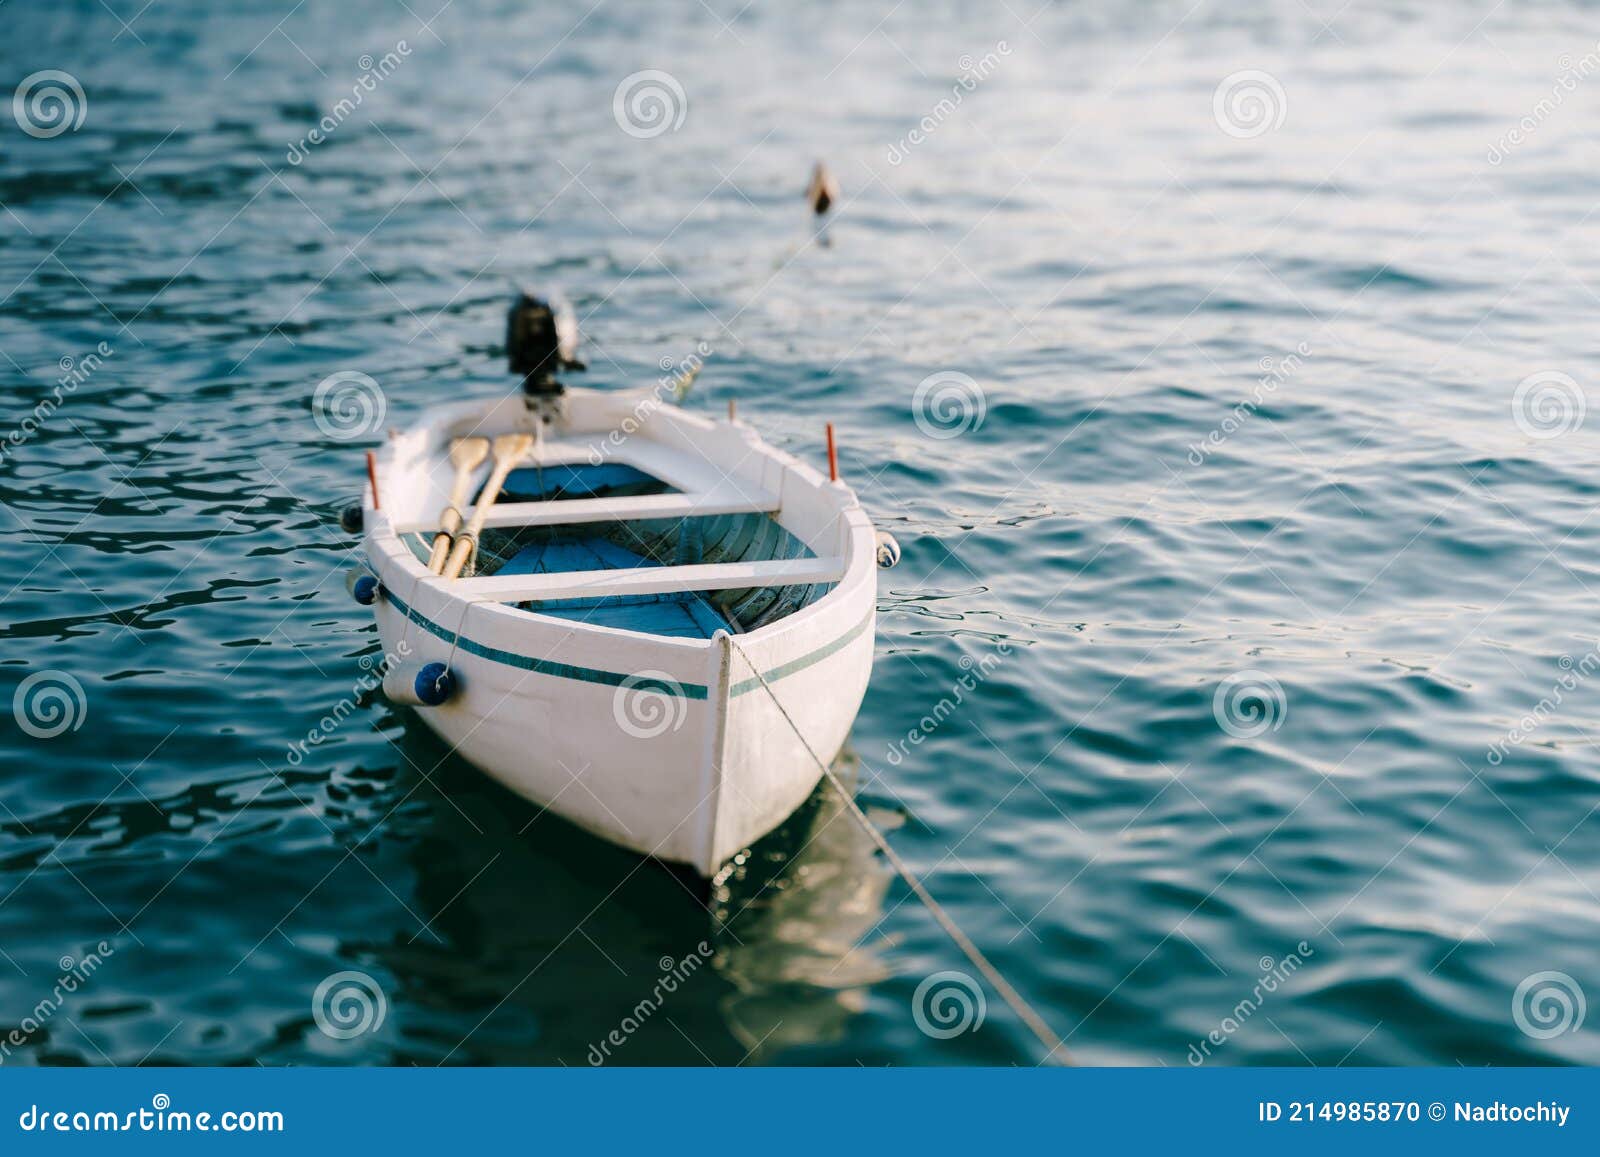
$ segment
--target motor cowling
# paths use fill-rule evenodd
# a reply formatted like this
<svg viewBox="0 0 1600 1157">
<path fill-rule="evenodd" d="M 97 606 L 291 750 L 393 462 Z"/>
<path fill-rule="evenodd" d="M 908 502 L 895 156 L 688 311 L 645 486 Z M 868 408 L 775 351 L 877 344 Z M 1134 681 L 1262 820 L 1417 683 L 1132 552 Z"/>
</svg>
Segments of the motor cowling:
<svg viewBox="0 0 1600 1157">
<path fill-rule="evenodd" d="M 522 376 L 524 392 L 533 397 L 560 395 L 563 388 L 555 375 L 562 369 L 582 370 L 587 367 L 577 358 L 578 334 L 576 320 L 568 309 L 522 291 L 513 302 L 508 314 L 506 345 L 510 372 Z"/>
</svg>

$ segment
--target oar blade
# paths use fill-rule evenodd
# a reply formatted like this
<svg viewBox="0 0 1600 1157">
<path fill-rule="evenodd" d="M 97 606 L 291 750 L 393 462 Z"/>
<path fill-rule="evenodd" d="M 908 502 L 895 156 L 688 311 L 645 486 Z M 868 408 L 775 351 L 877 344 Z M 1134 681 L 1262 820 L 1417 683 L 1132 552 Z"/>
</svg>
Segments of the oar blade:
<svg viewBox="0 0 1600 1157">
<path fill-rule="evenodd" d="M 472 474 L 489 454 L 490 444 L 486 437 L 467 437 L 458 439 L 450 447 L 450 460 L 455 470 L 450 500 L 441 512 L 439 518 L 440 532 L 436 535 L 430 553 L 429 568 L 432 573 L 441 573 L 452 551 L 453 538 L 461 525 L 460 507 L 465 503 Z"/>
<path fill-rule="evenodd" d="M 453 579 L 459 577 L 477 541 L 487 515 L 497 498 L 509 474 L 531 451 L 533 444 L 532 436 L 524 434 L 510 434 L 496 437 L 493 442 L 494 467 L 475 505 L 472 518 L 466 529 L 457 536 L 441 573 L 444 578 Z"/>
</svg>

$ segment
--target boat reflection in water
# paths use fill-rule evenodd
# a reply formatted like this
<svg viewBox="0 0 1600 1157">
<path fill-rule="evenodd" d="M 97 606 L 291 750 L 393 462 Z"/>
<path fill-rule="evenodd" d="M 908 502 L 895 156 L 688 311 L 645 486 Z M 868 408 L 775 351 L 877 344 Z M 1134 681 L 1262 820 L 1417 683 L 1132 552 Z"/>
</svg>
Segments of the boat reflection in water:
<svg viewBox="0 0 1600 1157">
<path fill-rule="evenodd" d="M 587 835 L 553 814 L 527 804 L 457 759 L 411 719 L 399 746 L 416 768 L 434 768 L 426 778 L 407 768 L 390 785 L 399 797 L 411 793 L 383 837 L 404 839 L 414 878 L 408 926 L 384 943 L 343 940 L 335 964 L 373 971 L 392 1005 L 388 1063 L 627 1065 L 724 1065 L 773 1059 L 786 1049 L 835 1041 L 866 998 L 864 988 L 890 974 L 871 946 L 860 945 L 880 916 L 892 873 L 825 783 L 787 822 L 739 857 L 710 884 Z M 842 778 L 854 778 L 848 754 L 839 759 Z M 402 815 L 418 817 L 409 838 Z M 580 774 L 570 790 L 583 791 Z"/>
<path fill-rule="evenodd" d="M 788 1047 L 824 1043 L 840 1038 L 850 1017 L 864 1007 L 867 987 L 891 975 L 876 942 L 866 943 L 882 913 L 892 871 L 825 780 L 802 809 L 781 827 L 727 866 L 711 886 L 718 973 L 736 989 L 721 1002 L 729 1027 L 755 1060 L 770 1058 Z M 856 766 L 848 748 L 836 762 L 835 773 L 853 791 Z M 868 813 L 880 828 L 898 824 L 898 813 Z"/>
</svg>

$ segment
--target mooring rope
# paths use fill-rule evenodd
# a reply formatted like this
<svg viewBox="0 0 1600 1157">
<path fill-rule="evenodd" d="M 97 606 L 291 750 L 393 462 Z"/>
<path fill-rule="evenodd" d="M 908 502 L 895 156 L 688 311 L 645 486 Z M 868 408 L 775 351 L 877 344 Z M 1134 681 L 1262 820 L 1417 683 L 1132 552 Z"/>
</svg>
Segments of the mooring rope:
<svg viewBox="0 0 1600 1157">
<path fill-rule="evenodd" d="M 928 890 L 857 803 L 851 793 L 826 762 L 819 757 L 761 672 L 730 634 L 729 645 L 741 655 L 849 812 L 950 938 L 1045 1048 L 1044 1063 L 1073 1064 L 1062 1041 L 1026 1000 L 1006 979 Z"/>
</svg>

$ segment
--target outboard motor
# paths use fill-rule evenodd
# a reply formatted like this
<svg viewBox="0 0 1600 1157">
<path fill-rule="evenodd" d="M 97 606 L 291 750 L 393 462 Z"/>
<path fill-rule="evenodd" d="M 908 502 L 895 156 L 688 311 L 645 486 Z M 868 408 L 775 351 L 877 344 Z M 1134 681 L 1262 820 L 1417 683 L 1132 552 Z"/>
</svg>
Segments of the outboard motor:
<svg viewBox="0 0 1600 1157">
<path fill-rule="evenodd" d="M 578 334 L 576 320 L 569 309 L 563 306 L 556 307 L 523 291 L 512 304 L 508 316 L 506 344 L 510 371 L 523 376 L 523 388 L 530 401 L 559 398 L 564 388 L 554 375 L 561 369 L 582 371 L 587 367 L 577 359 Z"/>
</svg>

